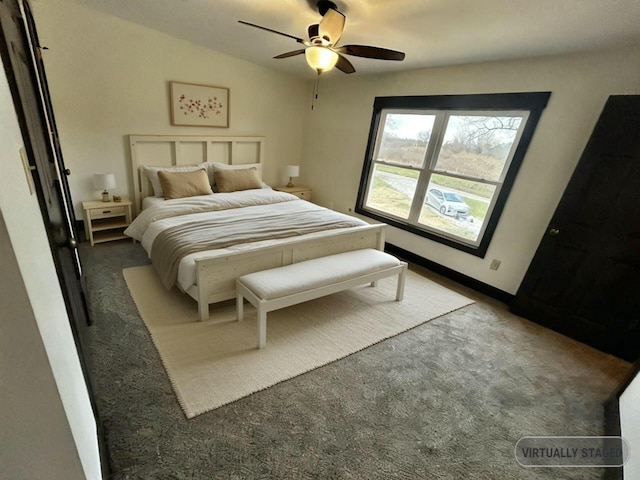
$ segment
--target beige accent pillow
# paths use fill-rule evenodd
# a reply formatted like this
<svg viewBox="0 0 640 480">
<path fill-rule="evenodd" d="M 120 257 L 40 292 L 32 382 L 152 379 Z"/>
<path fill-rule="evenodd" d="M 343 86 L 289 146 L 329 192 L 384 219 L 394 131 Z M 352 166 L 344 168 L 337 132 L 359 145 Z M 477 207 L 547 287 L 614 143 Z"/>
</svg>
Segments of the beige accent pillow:
<svg viewBox="0 0 640 480">
<path fill-rule="evenodd" d="M 171 172 L 190 172 L 199 170 L 204 168 L 208 171 L 210 165 L 206 163 L 202 163 L 197 165 L 189 165 L 168 167 L 148 166 L 142 166 L 142 168 L 152 186 L 154 192 L 154 196 L 159 197 L 163 197 L 164 193 L 160 182 L 158 174 L 160 171 Z M 209 181 L 211 183 L 213 172 L 211 173 Z"/>
<path fill-rule="evenodd" d="M 199 170 L 188 172 L 180 172 L 158 171 L 158 177 L 161 184 L 165 199 L 172 199 L 181 198 L 199 195 L 213 194 L 206 171 L 204 168 Z"/>
<path fill-rule="evenodd" d="M 215 172 L 216 190 L 221 193 L 252 189 L 258 189 L 262 188 L 262 182 L 260 179 L 257 168 L 253 167 L 253 168 L 236 169 L 230 170 L 220 170 Z"/>
<path fill-rule="evenodd" d="M 240 164 L 232 165 L 215 162 L 211 162 L 213 163 L 209 163 L 210 167 L 210 174 L 213 178 L 211 183 L 215 190 L 216 177 L 216 173 L 220 171 L 235 170 L 251 168 L 256 168 L 258 173 L 258 177 L 262 180 L 262 163 Z"/>
</svg>

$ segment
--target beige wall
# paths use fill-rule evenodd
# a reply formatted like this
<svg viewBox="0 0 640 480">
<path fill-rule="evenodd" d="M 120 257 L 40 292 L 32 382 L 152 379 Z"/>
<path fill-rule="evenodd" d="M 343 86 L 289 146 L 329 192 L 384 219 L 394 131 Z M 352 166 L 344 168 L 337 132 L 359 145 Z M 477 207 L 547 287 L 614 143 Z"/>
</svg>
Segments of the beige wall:
<svg viewBox="0 0 640 480">
<path fill-rule="evenodd" d="M 111 171 L 116 175 L 117 187 L 113 193 L 132 196 L 129 151 L 126 136 L 132 134 L 211 135 L 261 135 L 267 138 L 264 178 L 267 183 L 280 184 L 284 181 L 283 166 L 301 161 L 305 102 L 308 97 L 305 82 L 269 70 L 79 5 L 70 0 L 31 0 L 41 43 L 49 48 L 43 55 L 66 165 L 72 172 L 69 181 L 78 219 L 82 218 L 80 202 L 87 199 L 97 199 L 101 195 L 92 188 L 92 173 Z M 230 128 L 180 127 L 170 126 L 169 81 L 230 87 Z"/>
<path fill-rule="evenodd" d="M 479 258 L 450 248 L 416 235 L 390 227 L 387 236 L 389 242 L 480 281 L 512 294 L 516 292 L 606 100 L 610 94 L 639 93 L 640 49 L 437 68 L 374 76 L 328 76 L 322 79 L 321 94 L 314 111 L 308 115 L 301 180 L 313 187 L 313 200 L 325 205 L 332 204 L 337 210 L 350 212 L 355 206 L 371 119 L 373 103 L 375 96 L 426 95 L 545 91 L 552 92 L 517 178 L 485 258 Z M 499 259 L 502 263 L 497 271 L 489 270 L 491 259 Z"/>
<path fill-rule="evenodd" d="M 19 152 L 23 144 L 4 70 L 0 75 L 0 244 L 0 443 L 0 477 L 4 479 L 50 479 L 54 480 L 99 479 L 101 474 L 95 421 L 80 365 L 36 195 L 30 195 Z"/>
</svg>

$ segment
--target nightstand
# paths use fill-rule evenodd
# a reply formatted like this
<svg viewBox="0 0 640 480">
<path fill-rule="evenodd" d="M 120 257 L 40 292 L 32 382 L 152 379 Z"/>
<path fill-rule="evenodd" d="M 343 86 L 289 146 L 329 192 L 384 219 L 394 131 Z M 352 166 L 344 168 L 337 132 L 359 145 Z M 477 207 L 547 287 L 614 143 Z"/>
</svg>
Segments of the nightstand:
<svg viewBox="0 0 640 480">
<path fill-rule="evenodd" d="M 311 201 L 311 195 L 312 191 L 310 187 L 304 186 L 295 186 L 291 187 L 283 186 L 279 186 L 277 187 L 273 187 L 274 190 L 279 191 L 290 193 L 299 197 L 305 200 Z"/>
<path fill-rule="evenodd" d="M 96 243 L 116 240 L 128 238 L 123 232 L 130 224 L 132 220 L 132 202 L 126 198 L 122 198 L 121 202 L 104 202 L 99 200 L 81 202 L 84 210 L 85 233 L 92 246 Z"/>
</svg>

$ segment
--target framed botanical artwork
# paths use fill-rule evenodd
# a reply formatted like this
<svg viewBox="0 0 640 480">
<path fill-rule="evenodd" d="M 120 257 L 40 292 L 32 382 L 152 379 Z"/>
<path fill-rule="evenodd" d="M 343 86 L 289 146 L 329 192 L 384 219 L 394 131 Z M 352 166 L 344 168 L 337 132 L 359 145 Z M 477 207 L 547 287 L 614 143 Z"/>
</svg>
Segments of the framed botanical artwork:
<svg viewBox="0 0 640 480">
<path fill-rule="evenodd" d="M 170 82 L 171 124 L 178 126 L 199 126 L 229 128 L 229 88 L 176 82 Z"/>
</svg>

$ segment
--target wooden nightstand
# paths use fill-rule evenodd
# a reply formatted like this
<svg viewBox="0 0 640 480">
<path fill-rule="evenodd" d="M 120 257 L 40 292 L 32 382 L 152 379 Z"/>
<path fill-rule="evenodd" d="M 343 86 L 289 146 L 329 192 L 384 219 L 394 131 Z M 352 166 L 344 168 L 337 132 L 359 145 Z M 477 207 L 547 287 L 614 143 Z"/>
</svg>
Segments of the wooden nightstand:
<svg viewBox="0 0 640 480">
<path fill-rule="evenodd" d="M 126 198 L 122 198 L 121 202 L 104 202 L 99 200 L 81 202 L 84 210 L 85 233 L 92 246 L 96 243 L 128 238 L 123 232 L 130 224 L 132 220 L 132 202 Z"/>
<path fill-rule="evenodd" d="M 277 187 L 273 187 L 274 190 L 279 191 L 290 193 L 299 197 L 306 200 L 311 201 L 311 195 L 312 191 L 310 187 L 304 186 L 295 186 L 291 187 L 283 186 L 279 186 Z"/>
</svg>

